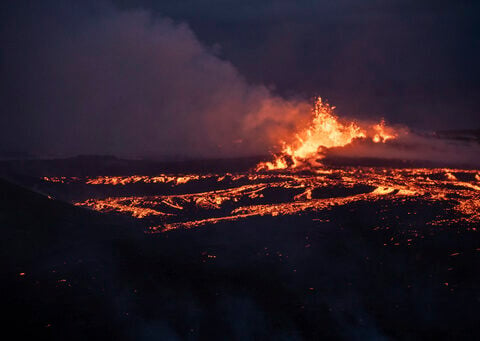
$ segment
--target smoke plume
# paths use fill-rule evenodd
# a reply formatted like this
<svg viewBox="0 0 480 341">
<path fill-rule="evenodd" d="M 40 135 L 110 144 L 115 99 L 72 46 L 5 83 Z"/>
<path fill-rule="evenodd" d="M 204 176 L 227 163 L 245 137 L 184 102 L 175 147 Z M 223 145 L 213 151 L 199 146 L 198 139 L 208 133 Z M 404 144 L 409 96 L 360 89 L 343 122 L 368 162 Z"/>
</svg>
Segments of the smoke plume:
<svg viewBox="0 0 480 341">
<path fill-rule="evenodd" d="M 19 110 L 2 116 L 2 125 L 9 128 L 2 135 L 4 147 L 30 151 L 38 155 L 111 154 L 130 157 L 178 155 L 199 157 L 252 155 L 266 152 L 287 133 L 291 133 L 310 111 L 310 103 L 294 99 L 287 100 L 275 95 L 265 86 L 248 84 L 232 64 L 219 58 L 213 49 L 202 44 L 186 24 L 155 18 L 147 11 L 122 11 L 109 7 L 99 9 L 77 20 L 53 20 L 47 15 L 32 27 L 21 27 L 26 34 L 10 33 L 17 38 L 6 52 L 6 61 L 15 67 L 7 72 L 10 96 L 4 95 L 2 99 Z M 24 46 L 29 46 L 27 55 Z"/>
<path fill-rule="evenodd" d="M 105 3 L 92 5 L 88 1 L 80 5 L 65 1 L 54 9 L 30 8 L 0 24 L 0 35 L 5 43 L 0 60 L 2 79 L 0 86 L 0 152 L 25 152 L 39 156 L 67 156 L 81 154 L 112 154 L 124 157 L 158 157 L 173 156 L 196 157 L 224 157 L 263 154 L 279 150 L 279 141 L 292 141 L 298 132 L 306 129 L 311 119 L 312 101 L 299 98 L 283 98 L 267 86 L 249 83 L 233 65 L 219 56 L 217 45 L 208 46 L 200 41 L 186 23 L 156 16 L 145 10 L 121 10 Z M 478 143 L 448 142 L 409 134 L 387 144 L 357 143 L 330 151 L 331 155 L 362 157 L 381 157 L 461 162 L 474 160 L 478 154 Z"/>
<path fill-rule="evenodd" d="M 387 141 L 386 143 L 376 143 L 366 140 L 361 140 L 355 141 L 351 144 L 342 148 L 333 148 L 327 152 L 327 157 L 334 158 L 338 157 L 347 158 L 369 158 L 415 162 L 419 162 L 434 166 L 471 167 L 476 167 L 480 166 L 480 161 L 478 157 L 480 154 L 480 144 L 475 139 L 467 139 L 459 137 L 451 138 L 447 138 L 430 133 L 422 133 L 411 131 L 404 127 L 397 127 L 398 135 L 396 139 Z"/>
</svg>

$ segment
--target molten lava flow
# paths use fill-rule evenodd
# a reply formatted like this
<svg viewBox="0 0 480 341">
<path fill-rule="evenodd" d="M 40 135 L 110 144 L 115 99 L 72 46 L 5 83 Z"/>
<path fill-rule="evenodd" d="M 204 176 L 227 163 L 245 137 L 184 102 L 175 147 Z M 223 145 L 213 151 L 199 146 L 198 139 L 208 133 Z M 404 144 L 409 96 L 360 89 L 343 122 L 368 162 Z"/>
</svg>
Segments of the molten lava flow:
<svg viewBox="0 0 480 341">
<path fill-rule="evenodd" d="M 271 170 L 278 169 L 295 168 L 305 164 L 312 165 L 318 164 L 317 160 L 323 158 L 326 149 L 334 147 L 342 147 L 352 143 L 353 139 L 367 138 L 369 131 L 373 132 L 371 138 L 374 143 L 385 142 L 396 137 L 396 133 L 392 129 L 385 126 L 384 120 L 368 129 L 365 129 L 353 122 L 347 123 L 342 123 L 334 113 L 335 107 L 331 106 L 318 97 L 315 102 L 313 113 L 313 118 L 310 127 L 295 135 L 294 141 L 289 144 L 283 142 L 283 147 L 280 155 L 276 155 L 274 161 L 258 164 L 257 170 L 264 169 Z"/>
<path fill-rule="evenodd" d="M 168 175 L 174 191 L 161 186 L 157 195 L 143 195 L 119 196 L 88 199 L 74 204 L 103 212 L 130 215 L 144 223 L 149 232 L 161 232 L 181 228 L 194 228 L 202 226 L 263 217 L 270 217 L 301 215 L 311 215 L 314 220 L 328 218 L 330 212 L 336 208 L 357 203 L 368 203 L 378 208 L 377 214 L 382 215 L 382 221 L 402 206 L 408 216 L 422 215 L 422 211 L 416 207 L 435 207 L 439 209 L 437 214 L 428 219 L 425 223 L 433 228 L 458 224 L 467 228 L 477 228 L 480 221 L 480 171 L 441 168 L 435 169 L 420 168 L 406 169 L 355 167 L 343 167 L 317 171 L 313 174 L 309 172 L 292 172 L 238 173 L 234 175 L 228 173 L 199 175 L 196 179 L 193 175 L 189 176 L 191 187 L 183 187 L 184 175 Z M 135 176 L 132 180 L 157 186 L 160 176 Z M 421 232 L 406 218 L 406 232 L 411 240 L 416 238 Z M 105 177 L 100 182 L 107 184 L 121 184 L 128 178 Z M 97 181 L 91 182 L 92 178 L 78 178 L 79 181 L 91 186 L 98 186 Z M 208 184 L 214 186 L 204 191 L 204 179 L 209 179 Z M 69 178 L 63 178 L 65 184 L 69 184 Z M 381 228 L 390 228 L 386 225 Z"/>
</svg>

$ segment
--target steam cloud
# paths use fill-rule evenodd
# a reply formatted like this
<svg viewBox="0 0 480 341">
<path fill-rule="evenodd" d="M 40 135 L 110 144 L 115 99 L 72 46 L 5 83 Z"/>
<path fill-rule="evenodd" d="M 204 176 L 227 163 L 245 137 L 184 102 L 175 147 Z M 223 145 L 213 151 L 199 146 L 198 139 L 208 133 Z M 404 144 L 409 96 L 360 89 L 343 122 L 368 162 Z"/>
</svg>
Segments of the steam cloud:
<svg viewBox="0 0 480 341">
<path fill-rule="evenodd" d="M 89 18 L 51 29 L 48 25 L 41 38 L 35 37 L 42 45 L 36 44 L 31 57 L 25 56 L 24 69 L 17 72 L 15 79 L 20 85 L 22 95 L 27 97 L 24 118 L 4 117 L 4 124 L 8 124 L 11 132 L 3 135 L 5 145 L 16 144 L 17 148 L 33 151 L 37 154 L 68 155 L 83 153 L 104 153 L 125 156 L 154 156 L 177 155 L 202 157 L 209 156 L 233 156 L 265 153 L 285 134 L 292 131 L 310 109 L 310 103 L 293 99 L 287 100 L 275 95 L 265 86 L 248 84 L 231 64 L 218 58 L 214 52 L 199 41 L 186 24 L 174 22 L 168 19 L 155 19 L 146 11 L 123 11 L 107 8 Z"/>
<path fill-rule="evenodd" d="M 374 158 L 426 162 L 432 165 L 442 166 L 463 167 L 476 167 L 480 166 L 480 161 L 478 157 L 480 154 L 480 144 L 473 140 L 452 139 L 440 138 L 431 135 L 415 133 L 404 128 L 397 127 L 399 134 L 395 140 L 391 140 L 386 143 L 374 143 L 370 141 L 355 141 L 350 145 L 340 148 L 333 148 L 327 152 L 327 156 L 331 157 L 362 158 Z"/>
</svg>

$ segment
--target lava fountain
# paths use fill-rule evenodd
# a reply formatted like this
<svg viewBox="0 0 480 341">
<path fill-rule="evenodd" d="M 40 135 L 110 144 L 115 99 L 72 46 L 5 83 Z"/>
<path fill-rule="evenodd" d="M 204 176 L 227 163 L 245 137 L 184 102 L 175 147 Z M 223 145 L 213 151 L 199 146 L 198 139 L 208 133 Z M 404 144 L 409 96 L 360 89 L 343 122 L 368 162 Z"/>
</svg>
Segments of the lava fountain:
<svg viewBox="0 0 480 341">
<path fill-rule="evenodd" d="M 317 161 L 324 158 L 326 150 L 333 147 L 342 147 L 351 143 L 356 139 L 370 139 L 375 143 L 384 143 L 389 140 L 396 138 L 398 135 L 393 128 L 387 127 L 383 118 L 379 123 L 372 126 L 361 127 L 357 122 L 343 122 L 334 112 L 335 107 L 322 100 L 322 98 L 316 97 L 312 113 L 312 119 L 308 127 L 295 134 L 293 141 L 289 143 L 281 141 L 282 149 L 280 154 L 274 155 L 274 160 L 270 162 L 265 162 L 261 163 L 257 166 L 257 170 L 271 170 L 291 168 L 297 168 L 308 165 L 313 166 L 317 166 L 321 164 Z"/>
</svg>

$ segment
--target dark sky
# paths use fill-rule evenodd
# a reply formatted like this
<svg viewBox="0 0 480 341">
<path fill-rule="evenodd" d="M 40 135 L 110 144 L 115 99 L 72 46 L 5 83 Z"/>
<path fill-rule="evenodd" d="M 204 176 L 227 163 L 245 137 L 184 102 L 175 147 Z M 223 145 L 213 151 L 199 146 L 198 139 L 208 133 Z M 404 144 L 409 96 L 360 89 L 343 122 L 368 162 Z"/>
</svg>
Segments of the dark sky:
<svg viewBox="0 0 480 341">
<path fill-rule="evenodd" d="M 480 125 L 480 102 L 478 98 L 480 87 L 480 5 L 478 1 L 356 0 L 324 1 L 286 1 L 282 0 L 256 1 L 160 1 L 116 0 L 123 8 L 144 7 L 173 18 L 187 21 L 199 38 L 209 44 L 219 43 L 222 57 L 232 62 L 248 80 L 274 85 L 283 94 L 321 94 L 345 112 L 356 116 L 374 114 L 383 115 L 391 120 L 428 128 L 432 123 L 441 127 Z"/>
<path fill-rule="evenodd" d="M 337 106 L 338 115 L 362 119 L 386 118 L 389 122 L 423 130 L 480 128 L 480 4 L 476 1 L 412 1 L 382 0 L 297 1 L 167 0 L 116 0 L 112 3 L 81 1 L 15 1 L 2 10 L 1 24 L 2 52 L 0 56 L 2 79 L 0 99 L 2 107 L 0 150 L 44 154 L 93 153 L 99 152 L 136 155 L 199 155 L 260 152 L 266 149 L 277 129 L 291 129 L 301 117 L 302 101 L 318 94 Z"/>
</svg>

